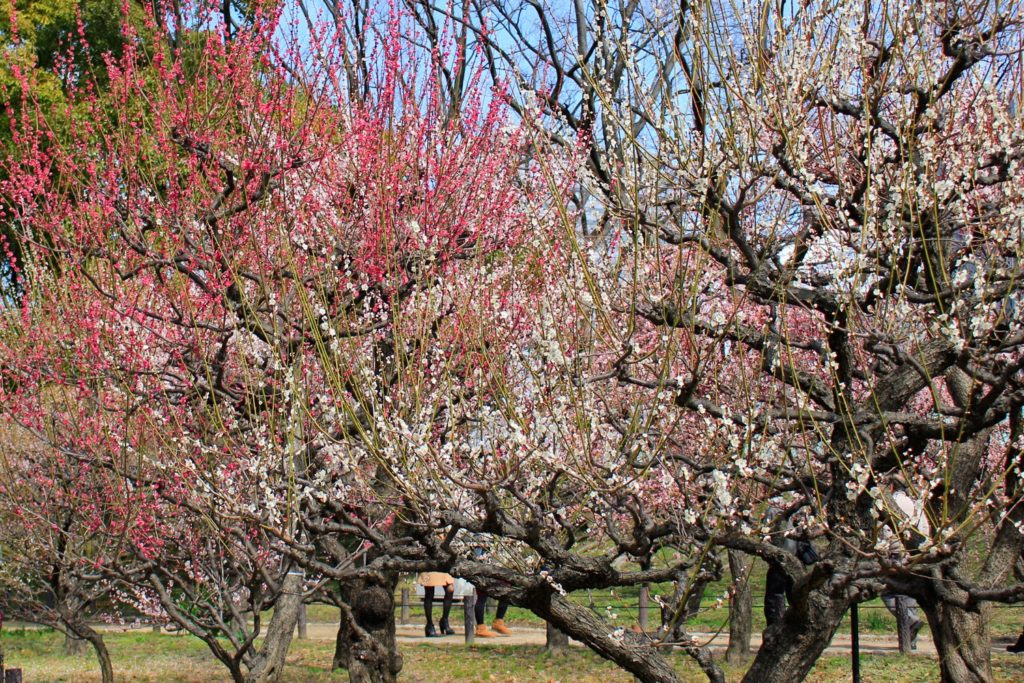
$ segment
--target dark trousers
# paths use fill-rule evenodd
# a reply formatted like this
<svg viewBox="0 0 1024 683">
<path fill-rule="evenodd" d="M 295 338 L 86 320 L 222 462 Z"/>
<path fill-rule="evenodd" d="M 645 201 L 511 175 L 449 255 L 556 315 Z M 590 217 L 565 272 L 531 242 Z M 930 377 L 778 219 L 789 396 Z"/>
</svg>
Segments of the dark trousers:
<svg viewBox="0 0 1024 683">
<path fill-rule="evenodd" d="M 784 593 L 766 593 L 764 600 L 764 612 L 767 624 L 769 627 L 782 620 L 786 610 L 786 597 Z"/>
<path fill-rule="evenodd" d="M 483 624 L 485 616 L 485 608 L 488 597 L 486 590 L 476 586 L 477 600 L 475 606 L 475 616 L 477 624 Z M 506 600 L 499 600 L 495 616 L 496 619 L 503 619 L 509 606 Z"/>
</svg>

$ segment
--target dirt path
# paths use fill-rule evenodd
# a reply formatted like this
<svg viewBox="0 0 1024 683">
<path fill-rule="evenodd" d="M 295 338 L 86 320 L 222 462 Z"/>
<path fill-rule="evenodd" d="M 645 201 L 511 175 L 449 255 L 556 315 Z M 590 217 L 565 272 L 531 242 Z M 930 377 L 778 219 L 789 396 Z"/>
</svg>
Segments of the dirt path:
<svg viewBox="0 0 1024 683">
<path fill-rule="evenodd" d="M 423 626 L 419 624 L 397 625 L 397 640 L 403 644 L 425 644 L 440 647 L 457 647 L 465 644 L 462 625 L 455 624 L 456 635 L 438 638 L 425 638 L 423 632 Z M 475 638 L 475 644 L 484 646 L 523 645 L 544 646 L 546 638 L 545 630 L 541 628 L 513 626 L 511 636 L 491 638 Z M 885 654 L 898 652 L 896 633 L 890 635 L 864 634 L 860 635 L 860 651 L 865 654 Z M 326 641 L 335 641 L 338 624 L 329 622 L 309 622 L 306 636 L 311 640 Z M 704 633 L 696 632 L 692 634 L 701 645 L 707 646 L 716 651 L 725 649 L 728 644 L 728 633 Z M 838 655 L 850 652 L 851 640 L 849 633 L 838 633 L 825 652 Z M 916 653 L 925 656 L 936 656 L 936 650 L 928 632 L 924 630 L 919 638 Z M 1013 643 L 1014 637 L 993 637 L 992 648 L 993 653 L 1005 653 L 1007 645 Z M 150 627 L 97 624 L 98 630 L 113 631 L 130 631 Z M 755 652 L 761 645 L 761 635 L 756 633 L 752 636 L 751 647 Z M 188 635 L 181 631 L 165 631 L 164 634 L 181 636 Z M 39 628 L 26 624 L 10 624 L 27 628 Z M 582 646 L 579 642 L 571 641 L 571 645 Z"/>
<path fill-rule="evenodd" d="M 398 625 L 397 632 L 399 642 L 405 644 L 427 644 L 442 647 L 456 647 L 464 644 L 463 628 L 455 625 L 456 635 L 440 638 L 424 638 L 422 624 Z M 544 645 L 546 637 L 544 629 L 536 628 L 513 627 L 511 636 L 486 639 L 477 637 L 474 644 L 485 645 Z M 896 635 L 862 635 L 860 637 L 860 651 L 865 654 L 882 654 L 899 652 Z M 309 623 L 308 638 L 319 640 L 334 640 L 338 626 L 328 623 Z M 719 634 L 709 633 L 693 633 L 699 643 L 710 647 L 714 650 L 724 650 L 728 644 L 728 632 Z M 841 654 L 850 652 L 851 644 L 850 635 L 841 633 L 836 635 L 827 650 L 828 654 Z M 927 632 L 923 632 L 918 641 L 917 655 L 936 656 L 935 647 Z M 1009 638 L 994 638 L 992 651 L 1005 653 L 1005 647 L 1013 640 Z M 753 634 L 751 646 L 755 652 L 761 645 L 761 634 Z M 581 645 L 572 640 L 573 645 Z"/>
</svg>

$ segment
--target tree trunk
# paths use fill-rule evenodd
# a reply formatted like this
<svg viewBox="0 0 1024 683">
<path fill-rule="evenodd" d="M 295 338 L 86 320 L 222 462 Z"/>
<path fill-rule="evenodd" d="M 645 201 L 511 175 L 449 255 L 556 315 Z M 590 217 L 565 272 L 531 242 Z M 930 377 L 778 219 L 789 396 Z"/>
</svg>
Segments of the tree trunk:
<svg viewBox="0 0 1024 683">
<path fill-rule="evenodd" d="M 300 607 L 303 603 L 303 577 L 299 574 L 288 573 L 284 579 L 281 593 L 274 605 L 274 611 L 261 648 L 249 665 L 245 683 L 274 683 L 279 680 L 284 669 L 286 657 L 298 621 Z"/>
<path fill-rule="evenodd" d="M 690 588 L 686 597 L 684 610 L 679 621 L 680 625 L 683 625 L 698 615 L 700 610 L 703 598 L 710 580 L 705 578 L 698 578 Z"/>
<path fill-rule="evenodd" d="M 564 654 L 569 645 L 569 639 L 568 635 L 554 626 L 550 622 L 546 622 L 546 651 L 552 654 Z"/>
<path fill-rule="evenodd" d="M 804 604 L 791 606 L 781 621 L 765 631 L 763 643 L 750 667 L 742 679 L 743 683 L 792 683 L 805 678 L 830 642 L 848 607 L 844 600 L 832 599 L 818 592 L 811 592 L 803 600 Z"/>
<path fill-rule="evenodd" d="M 100 667 L 102 683 L 114 683 L 114 677 L 111 658 L 101 634 L 91 629 L 92 633 L 87 638 L 94 650 Z"/>
<path fill-rule="evenodd" d="M 63 649 L 65 656 L 73 656 L 82 655 L 86 651 L 88 644 L 86 640 L 78 636 L 69 629 L 65 631 L 65 636 Z"/>
<path fill-rule="evenodd" d="M 339 618 L 339 625 L 335 640 L 335 652 L 332 661 L 332 671 L 346 668 L 348 657 L 348 632 L 344 610 L 342 610 L 342 614 Z"/>
<path fill-rule="evenodd" d="M 993 679 L 990 656 L 991 641 L 987 625 L 990 617 L 990 606 L 981 606 L 971 611 L 948 603 L 938 602 L 934 607 L 924 606 L 936 648 L 940 656 L 941 683 L 990 683 Z"/>
<path fill-rule="evenodd" d="M 395 683 L 404 662 L 397 650 L 395 631 L 394 591 L 397 585 L 397 575 L 392 573 L 383 574 L 382 581 L 369 578 L 356 580 L 346 585 L 334 660 L 334 668 L 347 668 L 350 683 Z"/>
<path fill-rule="evenodd" d="M 464 640 L 466 644 L 473 644 L 475 639 L 475 630 L 476 626 L 475 615 L 475 605 L 477 598 L 475 590 L 471 594 L 463 596 L 463 612 L 464 634 Z"/>
<path fill-rule="evenodd" d="M 751 559 L 738 550 L 728 550 L 730 574 L 732 579 L 729 602 L 730 615 L 729 620 L 729 643 L 725 657 L 728 662 L 733 663 L 742 662 L 749 658 L 752 627 L 752 596 L 749 584 L 749 576 L 751 565 Z"/>
<path fill-rule="evenodd" d="M 65 651 L 68 651 L 69 642 L 74 643 L 74 655 L 82 652 L 87 643 L 91 645 L 96 655 L 100 670 L 102 683 L 113 683 L 114 677 L 111 658 L 105 644 L 102 634 L 86 624 L 76 620 L 72 626 L 69 622 L 66 626 L 65 637 Z"/>
</svg>

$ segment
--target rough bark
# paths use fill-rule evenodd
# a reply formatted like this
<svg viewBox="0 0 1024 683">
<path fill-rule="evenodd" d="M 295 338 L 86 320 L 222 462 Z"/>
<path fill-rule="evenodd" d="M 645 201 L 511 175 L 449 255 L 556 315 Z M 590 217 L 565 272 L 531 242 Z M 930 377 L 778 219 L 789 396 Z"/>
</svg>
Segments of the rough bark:
<svg viewBox="0 0 1024 683">
<path fill-rule="evenodd" d="M 93 648 L 97 658 L 101 673 L 101 679 L 102 683 L 114 683 L 114 676 L 111 658 L 101 634 L 89 628 L 92 633 L 86 638 Z"/>
<path fill-rule="evenodd" d="M 63 648 L 65 656 L 75 656 L 84 654 L 88 646 L 87 640 L 78 636 L 71 630 L 66 630 Z"/>
<path fill-rule="evenodd" d="M 339 619 L 339 625 L 335 641 L 335 651 L 332 663 L 332 670 L 345 669 L 347 665 L 349 645 L 347 621 L 346 608 L 341 608 Z"/>
<path fill-rule="evenodd" d="M 552 654 L 564 654 L 568 648 L 569 642 L 569 636 L 565 633 L 554 626 L 550 622 L 546 622 L 546 650 Z"/>
<path fill-rule="evenodd" d="M 521 604 L 548 621 L 550 625 L 586 645 L 593 651 L 631 673 L 643 683 L 681 683 L 681 679 L 670 664 L 659 654 L 651 641 L 627 630 L 617 630 L 602 620 L 589 609 L 573 603 L 562 597 L 539 591 L 531 595 Z"/>
<path fill-rule="evenodd" d="M 347 669 L 350 683 L 395 683 L 403 664 L 402 658 L 397 649 L 395 634 L 394 591 L 397 584 L 397 575 L 390 572 L 372 577 L 360 579 L 347 584 L 341 609 L 341 616 L 335 654 L 334 667 Z"/>
<path fill-rule="evenodd" d="M 68 651 L 68 643 L 74 643 L 75 649 L 72 654 L 78 654 L 84 651 L 86 644 L 91 645 L 96 655 L 101 674 L 101 683 L 113 683 L 114 678 L 112 662 L 104 641 L 102 635 L 82 621 L 74 620 L 65 624 L 65 651 Z"/>
<path fill-rule="evenodd" d="M 279 680 L 284 668 L 286 656 L 292 639 L 299 616 L 299 609 L 303 602 L 303 576 L 291 573 L 286 576 L 282 586 L 282 592 L 274 605 L 274 611 L 262 646 L 259 651 L 248 665 L 248 672 L 245 678 L 246 683 L 273 683 Z"/>
<path fill-rule="evenodd" d="M 966 609 L 947 603 L 940 602 L 925 609 L 937 650 L 940 654 L 941 683 L 991 683 L 993 676 L 990 658 L 990 637 L 987 626 L 990 608 L 982 605 L 974 609 Z"/>
<path fill-rule="evenodd" d="M 659 635 L 662 639 L 671 643 L 683 643 L 690 637 L 686 633 L 686 622 L 694 617 L 699 613 L 701 603 L 709 581 L 719 578 L 713 574 L 701 572 L 692 581 L 681 573 L 674 583 L 674 591 L 672 597 L 661 606 L 661 620 L 662 624 L 659 630 Z"/>
<path fill-rule="evenodd" d="M 694 618 L 699 614 L 704 595 L 710 580 L 703 578 L 699 578 L 691 587 L 686 597 L 684 610 L 680 622 L 684 624 Z"/>
<path fill-rule="evenodd" d="M 988 683 L 992 678 L 990 634 L 987 627 L 990 607 L 984 602 L 974 600 L 958 587 L 959 582 L 972 583 L 984 589 L 1004 585 L 1022 551 L 1022 538 L 1017 526 L 1024 518 L 1020 504 L 1009 507 L 1007 516 L 1000 520 L 982 568 L 974 577 L 968 577 L 965 568 L 969 561 L 968 554 L 958 553 L 957 560 L 933 574 L 923 606 L 926 613 L 941 664 L 941 680 L 945 683 Z M 947 482 L 933 490 L 933 506 L 943 502 L 956 520 L 966 520 L 971 508 L 969 493 L 982 472 L 992 429 L 982 431 L 954 451 Z M 946 384 L 956 405 L 965 409 L 969 407 L 977 388 L 969 376 L 959 368 L 953 367 L 945 374 Z M 1007 454 L 1008 475 L 1004 483 L 1007 495 L 1020 499 L 1020 483 L 1012 472 L 1020 460 L 1020 454 L 1012 444 Z M 1015 443 L 1024 430 L 1018 409 L 1011 413 L 1011 444 Z"/>
<path fill-rule="evenodd" d="M 475 637 L 475 628 L 476 626 L 475 615 L 476 591 L 463 597 L 463 612 L 464 634 L 464 640 L 466 644 L 473 644 Z"/>
<path fill-rule="evenodd" d="M 805 678 L 830 642 L 847 608 L 846 602 L 838 599 L 832 599 L 818 592 L 812 592 L 788 609 L 782 621 L 767 630 L 761 647 L 743 679 L 743 683 L 791 683 Z"/>
<path fill-rule="evenodd" d="M 749 577 L 751 562 L 749 557 L 737 550 L 728 550 L 730 574 L 732 579 L 729 603 L 730 614 L 729 621 L 729 644 L 724 658 L 731 663 L 742 662 L 749 658 L 752 627 L 752 596 L 749 584 Z"/>
</svg>

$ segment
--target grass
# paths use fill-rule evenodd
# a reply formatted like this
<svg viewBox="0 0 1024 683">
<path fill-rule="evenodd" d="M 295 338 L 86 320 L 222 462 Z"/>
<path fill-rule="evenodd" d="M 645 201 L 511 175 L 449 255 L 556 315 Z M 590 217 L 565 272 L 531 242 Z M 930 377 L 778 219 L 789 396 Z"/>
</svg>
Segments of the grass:
<svg viewBox="0 0 1024 683">
<path fill-rule="evenodd" d="M 405 665 L 399 680 L 405 683 L 469 683 L 474 682 L 533 683 L 632 683 L 633 678 L 586 650 L 574 648 L 562 656 L 551 657 L 538 647 L 497 645 L 440 647 L 402 644 Z M 105 635 L 118 681 L 137 683 L 190 683 L 228 681 L 225 670 L 212 656 L 202 642 L 184 635 L 157 635 L 147 630 Z M 69 657 L 62 653 L 63 636 L 47 630 L 5 630 L 0 639 L 9 666 L 22 667 L 26 680 L 35 683 L 90 683 L 100 681 L 93 653 Z M 329 672 L 334 643 L 310 640 L 293 642 L 284 683 L 316 683 L 348 680 L 343 672 Z M 899 680 L 937 680 L 939 667 L 937 660 L 922 656 L 866 656 L 862 657 L 862 678 L 866 683 Z M 637 620 L 638 587 L 574 594 L 571 598 L 604 614 L 616 613 L 618 625 L 629 626 Z M 709 585 L 699 614 L 690 622 L 690 630 L 707 632 L 728 631 L 728 609 L 723 599 L 728 585 L 727 579 Z M 878 599 L 861 605 L 861 632 L 896 635 L 895 620 Z M 990 626 L 993 637 L 1016 637 L 1024 624 L 1024 607 L 995 606 Z M 849 681 L 849 659 L 839 656 L 824 656 L 806 680 L 818 683 Z M 997 682 L 1024 681 L 1024 658 L 996 654 L 992 657 Z M 763 630 L 762 598 L 765 568 L 762 562 L 755 562 L 751 580 L 755 604 L 753 618 L 755 632 Z M 674 654 L 672 659 L 686 681 L 707 680 L 684 654 Z M 311 622 L 337 622 L 337 608 L 325 605 L 311 605 L 308 614 Z M 506 619 L 514 625 L 542 626 L 542 621 L 528 611 L 512 607 Z M 411 622 L 423 623 L 422 602 L 412 597 Z M 730 681 L 739 679 L 744 669 L 722 665 Z M 657 604 L 651 600 L 650 622 L 653 627 L 660 622 Z M 670 585 L 652 586 L 651 594 L 668 595 Z M 839 630 L 849 633 L 848 616 Z M 926 628 L 921 637 L 929 638 Z"/>
<path fill-rule="evenodd" d="M 632 683 L 632 677 L 582 648 L 571 648 L 565 655 L 551 656 L 540 647 L 488 645 L 440 647 L 418 643 L 401 648 L 406 662 L 399 680 L 408 683 Z M 213 659 L 204 645 L 189 636 L 159 635 L 142 631 L 106 634 L 118 681 L 129 683 L 202 683 L 228 680 L 224 669 Z M 95 683 L 100 680 L 92 654 L 68 657 L 62 654 L 63 636 L 48 630 L 17 630 L 3 633 L 2 642 L 9 666 L 22 667 L 26 680 L 35 683 Z M 334 643 L 310 640 L 293 642 L 284 679 L 285 683 L 317 683 L 346 681 L 344 672 L 329 672 Z M 897 680 L 937 680 L 938 661 L 924 656 L 862 656 L 862 676 L 865 683 L 878 683 Z M 806 680 L 816 683 L 837 683 L 850 680 L 849 663 L 846 657 L 824 656 Z M 994 655 L 995 680 L 1001 683 L 1024 680 L 1024 658 Z M 677 652 L 670 657 L 685 681 L 706 681 L 688 657 Z M 744 668 L 722 665 L 730 682 L 740 679 Z"/>
</svg>

